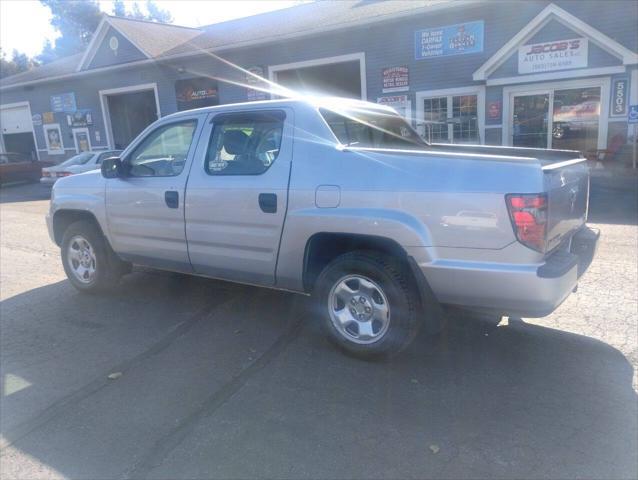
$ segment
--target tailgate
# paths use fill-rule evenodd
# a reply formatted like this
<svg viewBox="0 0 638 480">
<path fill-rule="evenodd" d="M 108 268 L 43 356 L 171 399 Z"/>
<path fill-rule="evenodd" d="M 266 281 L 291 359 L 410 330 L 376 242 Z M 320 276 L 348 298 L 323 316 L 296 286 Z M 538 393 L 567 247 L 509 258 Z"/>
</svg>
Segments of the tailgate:
<svg viewBox="0 0 638 480">
<path fill-rule="evenodd" d="M 568 238 L 586 222 L 589 193 L 589 170 L 584 159 L 579 158 L 571 160 L 543 165 L 545 187 L 548 197 L 547 251 L 549 252 L 560 245 L 564 240 Z"/>
</svg>

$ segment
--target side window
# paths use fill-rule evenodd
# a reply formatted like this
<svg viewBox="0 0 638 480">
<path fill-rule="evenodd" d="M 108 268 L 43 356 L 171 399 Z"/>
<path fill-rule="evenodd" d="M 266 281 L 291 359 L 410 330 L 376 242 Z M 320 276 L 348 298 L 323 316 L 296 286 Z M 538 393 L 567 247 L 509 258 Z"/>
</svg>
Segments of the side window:
<svg viewBox="0 0 638 480">
<path fill-rule="evenodd" d="M 130 175 L 139 177 L 156 176 L 175 176 L 180 174 L 183 170 L 197 124 L 196 119 L 165 125 L 151 132 L 135 149 L 127 158 Z"/>
<path fill-rule="evenodd" d="M 257 175 L 266 171 L 278 156 L 281 144 L 285 117 L 285 113 L 281 111 L 261 111 L 218 115 L 213 119 L 214 127 L 207 150 L 205 166 L 206 172 L 211 175 Z"/>
</svg>

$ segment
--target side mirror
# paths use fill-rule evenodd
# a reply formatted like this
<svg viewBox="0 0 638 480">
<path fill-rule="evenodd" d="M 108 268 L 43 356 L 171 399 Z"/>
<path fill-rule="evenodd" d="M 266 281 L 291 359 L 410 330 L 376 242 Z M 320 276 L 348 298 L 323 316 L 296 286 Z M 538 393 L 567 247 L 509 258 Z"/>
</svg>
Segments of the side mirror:
<svg viewBox="0 0 638 480">
<path fill-rule="evenodd" d="M 120 157 L 109 157 L 111 158 L 104 159 L 101 164 L 101 173 L 104 178 L 113 178 L 124 177 L 125 175 L 122 161 Z"/>
</svg>

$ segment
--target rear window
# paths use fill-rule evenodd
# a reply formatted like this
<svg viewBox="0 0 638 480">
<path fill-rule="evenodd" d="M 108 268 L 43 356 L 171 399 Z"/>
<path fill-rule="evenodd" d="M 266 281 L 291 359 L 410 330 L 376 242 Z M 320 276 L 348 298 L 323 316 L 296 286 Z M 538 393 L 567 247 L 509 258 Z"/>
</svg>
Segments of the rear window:
<svg viewBox="0 0 638 480">
<path fill-rule="evenodd" d="M 338 112 L 326 109 L 320 109 L 321 114 L 341 144 L 347 146 L 374 148 L 390 148 L 413 149 L 422 148 L 427 145 L 403 118 L 396 114 L 372 110 L 354 109 Z"/>
</svg>

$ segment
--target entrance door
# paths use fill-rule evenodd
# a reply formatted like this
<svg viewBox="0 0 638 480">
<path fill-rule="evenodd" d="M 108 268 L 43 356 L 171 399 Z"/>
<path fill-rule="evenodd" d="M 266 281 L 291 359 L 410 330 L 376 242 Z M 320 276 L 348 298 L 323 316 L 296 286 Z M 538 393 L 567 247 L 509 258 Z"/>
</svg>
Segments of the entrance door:
<svg viewBox="0 0 638 480">
<path fill-rule="evenodd" d="M 453 95 L 425 98 L 423 106 L 425 130 L 425 139 L 432 143 L 452 143 L 479 144 L 478 97 L 475 93 L 466 95 Z"/>
<path fill-rule="evenodd" d="M 513 98 L 513 116 L 512 145 L 516 147 L 548 148 L 549 134 L 549 112 L 551 100 L 549 91 L 545 93 L 540 93 L 515 95 Z"/>
<path fill-rule="evenodd" d="M 601 111 L 601 86 L 575 88 L 553 89 L 516 93 L 511 96 L 511 110 L 510 125 L 511 145 L 521 147 L 565 149 L 584 152 L 598 148 Z"/>
<path fill-rule="evenodd" d="M 196 272 L 213 277 L 254 284 L 273 285 L 280 239 L 287 207 L 287 193 L 292 154 L 293 111 L 288 109 L 256 110 L 239 113 L 219 114 L 213 117 L 213 123 L 207 122 L 189 177 L 186 204 L 186 230 L 190 259 Z"/>
<path fill-rule="evenodd" d="M 127 171 L 127 177 L 106 180 L 106 210 L 109 231 L 114 250 L 125 259 L 154 267 L 187 272 L 191 271 L 186 242 L 184 224 L 185 185 L 194 148 L 194 139 L 198 138 L 206 114 L 197 114 L 159 125 L 138 142 L 123 158 L 124 166 Z"/>
</svg>

